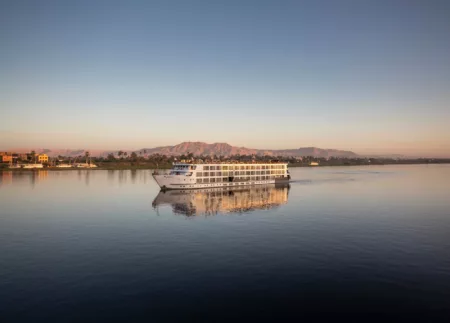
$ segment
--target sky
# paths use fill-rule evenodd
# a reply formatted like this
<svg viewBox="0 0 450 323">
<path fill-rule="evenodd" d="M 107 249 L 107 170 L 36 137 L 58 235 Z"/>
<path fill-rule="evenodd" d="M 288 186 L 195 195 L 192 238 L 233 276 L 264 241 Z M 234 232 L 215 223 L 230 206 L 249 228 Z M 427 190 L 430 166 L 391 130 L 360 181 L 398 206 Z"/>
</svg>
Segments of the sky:
<svg viewBox="0 0 450 323">
<path fill-rule="evenodd" d="M 226 142 L 232 145 L 252 148 L 281 149 L 313 146 L 349 150 L 364 154 L 404 154 L 412 156 L 450 156 L 450 1 L 381 0 L 247 1 L 194 1 L 4 1 L 0 0 L 0 149 L 31 148 L 135 149 L 176 144 L 185 141 Z"/>
</svg>

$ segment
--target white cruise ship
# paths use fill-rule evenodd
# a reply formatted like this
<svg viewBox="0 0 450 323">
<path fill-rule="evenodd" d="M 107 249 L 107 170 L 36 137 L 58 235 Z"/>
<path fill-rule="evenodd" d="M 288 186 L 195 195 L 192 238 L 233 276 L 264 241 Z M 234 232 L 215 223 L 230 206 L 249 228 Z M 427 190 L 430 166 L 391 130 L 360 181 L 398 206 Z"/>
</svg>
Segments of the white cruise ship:
<svg viewBox="0 0 450 323">
<path fill-rule="evenodd" d="M 290 177 L 287 167 L 287 163 L 224 163 L 206 164 L 184 163 L 175 163 L 169 173 L 162 173 L 156 170 L 152 175 L 162 190 L 177 189 L 190 189 L 214 187 L 234 187 L 244 185 L 253 185 L 277 183 L 289 183 Z"/>
</svg>

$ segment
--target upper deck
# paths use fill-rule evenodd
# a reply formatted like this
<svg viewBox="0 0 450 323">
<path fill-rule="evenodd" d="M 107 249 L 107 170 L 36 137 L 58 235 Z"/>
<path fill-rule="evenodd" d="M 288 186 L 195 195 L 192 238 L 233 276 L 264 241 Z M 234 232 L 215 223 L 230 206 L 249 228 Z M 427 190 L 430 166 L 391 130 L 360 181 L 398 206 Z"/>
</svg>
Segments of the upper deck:
<svg viewBox="0 0 450 323">
<path fill-rule="evenodd" d="M 288 173 L 287 168 L 287 163 L 282 163 L 278 162 L 274 163 L 203 163 L 205 164 L 197 163 L 174 163 L 173 167 L 170 172 L 170 175 L 181 175 L 190 176 L 194 175 L 197 177 L 213 177 L 236 176 L 242 176 L 246 175 L 250 176 L 269 175 L 285 175 Z"/>
<path fill-rule="evenodd" d="M 283 165 L 287 166 L 288 163 L 284 162 L 253 162 L 249 163 L 241 162 L 212 162 L 208 163 L 188 162 L 173 162 L 173 168 L 177 167 L 176 168 L 180 170 L 192 170 L 198 167 L 212 166 L 219 167 L 227 166 L 230 167 L 234 167 L 238 166 L 239 168 L 234 169 L 240 169 L 241 166 L 248 167 L 253 167 L 251 166 L 257 167 L 273 165 Z M 273 168 L 279 168 L 278 166 Z M 246 169 L 248 168 L 243 168 Z"/>
</svg>

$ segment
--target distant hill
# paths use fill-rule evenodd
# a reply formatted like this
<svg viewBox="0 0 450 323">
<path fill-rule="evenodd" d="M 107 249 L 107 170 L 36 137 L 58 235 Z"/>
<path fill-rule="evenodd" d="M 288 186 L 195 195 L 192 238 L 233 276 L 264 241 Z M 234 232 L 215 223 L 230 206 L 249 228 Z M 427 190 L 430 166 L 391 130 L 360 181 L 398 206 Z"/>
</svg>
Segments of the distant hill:
<svg viewBox="0 0 450 323">
<path fill-rule="evenodd" d="M 196 155 L 214 156 L 214 155 L 227 157 L 231 155 L 254 155 L 281 156 L 286 157 L 290 156 L 297 157 L 309 156 L 320 157 L 350 157 L 348 158 L 359 157 L 356 153 L 349 151 L 330 149 L 324 149 L 313 147 L 306 147 L 295 149 L 273 150 L 255 149 L 243 147 L 232 146 L 226 143 L 216 143 L 210 144 L 202 142 L 184 142 L 177 145 L 171 146 L 165 146 L 150 148 L 145 148 L 135 151 L 139 156 L 144 155 L 158 154 L 170 156 L 192 153 Z M 92 156 L 99 157 L 97 156 L 105 157 L 112 152 L 116 157 L 119 150 L 96 150 L 74 149 L 59 149 L 35 148 L 33 149 L 11 149 L 8 151 L 21 152 L 29 152 L 34 149 L 38 153 L 46 153 L 51 157 L 55 157 L 59 155 L 70 157 L 84 156 L 85 152 L 89 151 Z M 131 150 L 121 150 L 129 155 L 134 151 Z"/>
<path fill-rule="evenodd" d="M 184 142 L 174 146 L 167 146 L 141 149 L 136 153 L 150 154 L 178 155 L 192 153 L 195 155 L 206 155 L 211 156 L 215 155 L 220 156 L 227 156 L 239 154 L 242 155 L 251 155 L 286 156 L 303 157 L 303 156 L 326 157 L 358 157 L 358 155 L 352 151 L 348 151 L 332 149 L 324 149 L 313 147 L 308 147 L 295 149 L 275 150 L 254 149 L 250 148 L 232 146 L 226 143 L 217 143 L 209 144 L 202 142 Z"/>
<path fill-rule="evenodd" d="M 258 150 L 242 147 L 238 147 L 232 146 L 226 143 L 217 143 L 209 144 L 202 142 L 184 142 L 174 146 L 166 146 L 153 148 L 149 148 L 138 150 L 141 152 L 146 152 L 146 154 L 151 154 L 178 155 L 192 153 L 195 155 L 207 155 L 211 156 L 215 155 L 220 156 L 227 156 L 239 154 L 242 155 L 248 155 L 257 154 Z"/>
</svg>

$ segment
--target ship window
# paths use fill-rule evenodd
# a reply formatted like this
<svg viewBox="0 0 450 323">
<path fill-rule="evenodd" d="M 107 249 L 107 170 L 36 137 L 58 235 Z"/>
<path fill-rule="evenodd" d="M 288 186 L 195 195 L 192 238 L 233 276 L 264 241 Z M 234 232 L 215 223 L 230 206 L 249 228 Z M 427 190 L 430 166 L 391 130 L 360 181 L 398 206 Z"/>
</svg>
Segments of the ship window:
<svg viewBox="0 0 450 323">
<path fill-rule="evenodd" d="M 209 170 L 209 166 L 203 166 L 203 170 Z"/>
<path fill-rule="evenodd" d="M 246 175 L 250 175 L 250 171 L 246 171 L 245 173 Z"/>
<path fill-rule="evenodd" d="M 210 176 L 215 176 L 215 172 L 210 172 Z"/>
<path fill-rule="evenodd" d="M 255 168 L 254 164 L 253 166 L 252 164 L 251 169 L 254 170 Z"/>
<path fill-rule="evenodd" d="M 228 166 L 222 166 L 222 170 L 228 170 Z"/>
<path fill-rule="evenodd" d="M 202 179 L 201 178 L 197 178 L 196 181 L 196 183 L 202 183 Z"/>
<path fill-rule="evenodd" d="M 256 176 L 256 180 L 260 180 L 260 176 Z"/>
<path fill-rule="evenodd" d="M 201 172 L 197 172 L 196 175 L 198 177 L 202 177 L 203 175 L 203 173 Z"/>
<path fill-rule="evenodd" d="M 222 176 L 228 176 L 229 172 L 227 171 L 223 171 L 222 174 Z"/>
<path fill-rule="evenodd" d="M 240 169 L 243 170 L 245 169 L 245 166 L 240 166 Z"/>
<path fill-rule="evenodd" d="M 203 176 L 206 177 L 210 176 L 209 175 L 209 172 L 203 172 Z"/>
<path fill-rule="evenodd" d="M 216 178 L 216 180 L 215 178 L 216 182 L 222 182 L 222 178 Z"/>
<path fill-rule="evenodd" d="M 229 178 L 227 177 L 225 177 L 223 178 L 222 179 L 223 182 L 228 182 L 229 180 Z"/>
<path fill-rule="evenodd" d="M 214 183 L 215 182 L 215 178 L 210 178 L 210 183 Z"/>
<path fill-rule="evenodd" d="M 209 183 L 209 178 L 204 178 L 203 181 L 203 183 Z"/>
</svg>

